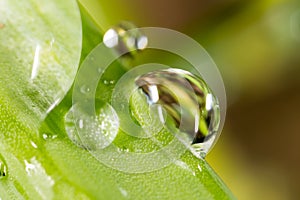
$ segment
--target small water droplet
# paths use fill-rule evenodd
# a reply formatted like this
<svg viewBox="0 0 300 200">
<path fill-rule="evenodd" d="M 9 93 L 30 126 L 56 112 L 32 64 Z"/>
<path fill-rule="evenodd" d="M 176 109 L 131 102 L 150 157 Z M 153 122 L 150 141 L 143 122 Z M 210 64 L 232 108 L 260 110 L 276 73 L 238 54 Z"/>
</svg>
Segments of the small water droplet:
<svg viewBox="0 0 300 200">
<path fill-rule="evenodd" d="M 4 160 L 0 154 L 0 180 L 6 178 L 8 175 L 8 169 L 6 164 Z"/>
<path fill-rule="evenodd" d="M 115 80 L 103 80 L 103 83 L 106 85 L 111 85 L 115 84 Z"/>
<path fill-rule="evenodd" d="M 86 94 L 90 92 L 90 88 L 88 86 L 84 85 L 80 88 L 80 91 L 84 94 Z"/>
<path fill-rule="evenodd" d="M 103 39 L 104 44 L 109 48 L 114 48 L 118 50 L 116 51 L 123 52 L 125 48 L 127 51 L 132 52 L 130 51 L 142 50 L 146 48 L 148 44 L 148 38 L 139 31 L 140 30 L 127 31 L 130 30 L 138 28 L 132 23 L 130 22 L 122 22 L 115 26 L 114 26 L 105 32 Z"/>
<path fill-rule="evenodd" d="M 124 147 L 125 148 L 118 148 L 119 152 L 129 152 L 129 149 Z"/>
<path fill-rule="evenodd" d="M 43 139 L 47 140 L 49 137 L 48 138 L 48 134 L 45 133 L 43 134 L 42 135 Z"/>
<path fill-rule="evenodd" d="M 170 124 L 167 124 L 179 137 L 190 144 L 197 155 L 204 156 L 211 146 L 218 132 L 220 117 L 220 113 L 218 101 L 208 86 L 203 79 L 184 70 L 171 68 L 169 69 L 159 70 L 148 73 L 141 76 L 135 82 L 147 97 L 149 104 L 160 104 L 162 107 L 174 121 L 174 125 Z M 160 116 L 161 120 L 165 122 L 165 116 Z"/>
<path fill-rule="evenodd" d="M 111 84 L 114 84 L 115 82 L 116 81 L 112 80 L 108 82 Z"/>
<path fill-rule="evenodd" d="M 106 86 L 107 84 L 108 86 L 109 82 L 108 80 L 104 80 L 103 82 Z"/>
<path fill-rule="evenodd" d="M 55 135 L 47 133 L 43 133 L 42 136 L 44 140 L 54 139 L 57 138 L 57 135 Z"/>
<path fill-rule="evenodd" d="M 85 106 L 81 106 L 78 104 L 73 105 L 69 111 L 65 116 L 65 128 L 69 138 L 76 144 L 81 147 L 85 148 L 89 150 L 93 150 L 102 149 L 110 145 L 115 138 L 118 132 L 119 128 L 119 121 L 117 115 L 114 110 L 109 104 L 105 103 L 100 103 L 94 115 L 90 115 L 83 110 Z M 77 126 L 80 130 L 77 130 L 74 121 L 78 120 L 77 121 Z M 75 119 L 74 115 L 80 117 L 80 119 Z"/>
</svg>

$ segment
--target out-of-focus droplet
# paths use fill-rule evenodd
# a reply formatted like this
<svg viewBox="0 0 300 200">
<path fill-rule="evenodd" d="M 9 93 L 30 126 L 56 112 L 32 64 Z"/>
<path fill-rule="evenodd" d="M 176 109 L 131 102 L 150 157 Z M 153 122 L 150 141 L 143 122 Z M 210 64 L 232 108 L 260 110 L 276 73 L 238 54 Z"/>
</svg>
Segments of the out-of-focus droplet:
<svg viewBox="0 0 300 200">
<path fill-rule="evenodd" d="M 220 118 L 220 113 L 218 101 L 208 86 L 203 79 L 184 70 L 171 68 L 170 69 L 154 71 L 141 76 L 135 81 L 138 86 L 144 93 L 147 96 L 149 104 L 160 104 L 165 110 L 173 121 L 166 125 L 175 128 L 180 138 L 192 145 L 194 149 L 202 155 L 207 153 L 212 145 L 216 135 L 218 134 Z"/>
<path fill-rule="evenodd" d="M 129 22 L 122 22 L 115 26 L 114 26 L 105 32 L 103 39 L 104 44 L 109 48 L 113 48 L 117 50 L 118 52 L 122 54 L 122 52 L 129 52 L 131 53 L 125 55 L 133 56 L 136 51 L 145 49 L 147 47 L 148 43 L 148 38 L 139 31 L 135 25 Z M 132 31 L 127 31 L 130 30 Z"/>
<path fill-rule="evenodd" d="M 109 82 L 112 86 L 115 82 L 114 80 L 110 80 Z"/>
<path fill-rule="evenodd" d="M 6 178 L 8 175 L 8 170 L 7 172 L 8 169 L 6 164 L 4 160 L 0 154 L 0 180 Z"/>
<path fill-rule="evenodd" d="M 42 136 L 44 140 L 48 140 L 57 138 L 57 135 L 55 135 L 48 133 L 43 133 Z"/>
<path fill-rule="evenodd" d="M 106 103 L 101 105 L 99 109 L 96 109 L 96 113 L 94 115 L 90 115 L 85 112 L 83 107 L 82 109 L 78 104 L 73 105 L 69 111 L 65 116 L 65 129 L 67 133 L 69 138 L 77 145 L 89 150 L 97 150 L 102 149 L 108 146 L 112 143 L 116 136 L 118 132 L 119 128 L 119 122 L 118 117 L 113 108 L 108 104 Z M 74 115 L 79 116 L 80 114 L 80 119 L 75 119 Z M 76 113 L 74 113 L 76 109 Z"/>
<path fill-rule="evenodd" d="M 107 80 L 103 80 L 103 83 L 106 85 L 110 84 L 109 83 L 109 81 Z"/>
<path fill-rule="evenodd" d="M 115 80 L 103 80 L 103 84 L 106 85 L 111 85 L 115 84 Z"/>
</svg>

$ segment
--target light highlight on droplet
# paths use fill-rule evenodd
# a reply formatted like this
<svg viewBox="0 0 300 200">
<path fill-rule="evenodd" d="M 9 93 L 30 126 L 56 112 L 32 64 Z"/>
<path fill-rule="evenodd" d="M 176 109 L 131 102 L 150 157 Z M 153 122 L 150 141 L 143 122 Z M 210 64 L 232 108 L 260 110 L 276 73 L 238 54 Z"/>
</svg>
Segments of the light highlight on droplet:
<svg viewBox="0 0 300 200">
<path fill-rule="evenodd" d="M 112 48 L 118 45 L 118 34 L 114 29 L 110 29 L 104 34 L 103 39 L 103 41 L 105 45 L 109 48 Z"/>
</svg>

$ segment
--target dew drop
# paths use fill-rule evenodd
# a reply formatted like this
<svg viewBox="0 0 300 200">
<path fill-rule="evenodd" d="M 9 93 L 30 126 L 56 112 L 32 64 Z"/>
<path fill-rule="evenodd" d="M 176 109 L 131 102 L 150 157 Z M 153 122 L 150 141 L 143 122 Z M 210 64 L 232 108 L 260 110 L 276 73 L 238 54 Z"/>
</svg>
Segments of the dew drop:
<svg viewBox="0 0 300 200">
<path fill-rule="evenodd" d="M 6 178 L 8 175 L 8 169 L 6 164 L 4 160 L 0 154 L 0 180 Z"/>
<path fill-rule="evenodd" d="M 90 88 L 88 86 L 84 85 L 80 88 L 81 93 L 86 94 L 90 92 Z"/>
<path fill-rule="evenodd" d="M 106 85 L 110 84 L 109 83 L 109 81 L 107 80 L 103 80 L 103 83 Z"/>
<path fill-rule="evenodd" d="M 116 51 L 122 52 L 124 51 L 129 52 L 138 50 L 142 50 L 146 48 L 148 44 L 148 38 L 140 32 L 134 24 L 130 22 L 123 21 L 117 25 L 107 30 L 103 37 L 103 41 L 105 45 L 109 48 L 114 48 L 118 50 Z M 135 30 L 129 31 L 127 30 L 132 30 L 130 29 L 137 29 Z"/>
<path fill-rule="evenodd" d="M 97 150 L 102 149 L 108 146 L 112 143 L 116 136 L 118 132 L 119 128 L 119 122 L 118 117 L 114 109 L 107 103 L 99 103 L 101 104 L 94 114 L 95 115 L 91 115 L 84 111 L 84 107 L 79 104 L 74 104 L 65 116 L 65 129 L 67 133 L 69 138 L 77 145 L 83 148 L 90 150 Z M 75 116 L 80 116 L 80 119 L 75 119 L 74 115 Z"/>
<path fill-rule="evenodd" d="M 108 82 L 111 84 L 114 84 L 115 82 L 116 81 L 112 80 Z"/>
<path fill-rule="evenodd" d="M 42 134 L 43 139 L 46 140 L 49 138 L 48 134 L 44 133 L 45 134 Z"/>
<path fill-rule="evenodd" d="M 57 135 L 55 135 L 48 133 L 43 133 L 42 136 L 44 140 L 48 140 L 57 138 Z"/>
<path fill-rule="evenodd" d="M 172 68 L 150 72 L 141 76 L 136 79 L 136 84 L 143 92 L 147 96 L 148 104 L 159 104 L 164 109 L 171 121 L 169 121 L 162 115 L 160 120 L 165 123 L 178 137 L 191 146 L 194 153 L 203 156 L 208 152 L 215 139 L 219 129 L 220 113 L 218 100 L 203 79 L 198 76 L 194 75 L 187 71 L 173 68 Z"/>
<path fill-rule="evenodd" d="M 118 151 L 122 153 L 125 152 L 129 152 L 129 149 L 127 148 L 122 147 L 124 148 L 118 148 Z"/>
</svg>

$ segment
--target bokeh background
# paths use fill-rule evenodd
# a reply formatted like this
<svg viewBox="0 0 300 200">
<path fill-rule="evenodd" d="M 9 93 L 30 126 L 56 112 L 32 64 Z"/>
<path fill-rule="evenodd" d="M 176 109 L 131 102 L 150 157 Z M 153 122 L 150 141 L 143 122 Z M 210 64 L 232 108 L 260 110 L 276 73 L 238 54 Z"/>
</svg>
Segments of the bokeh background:
<svg viewBox="0 0 300 200">
<path fill-rule="evenodd" d="M 221 71 L 227 91 L 228 105 L 227 115 L 224 129 L 218 142 L 207 157 L 208 161 L 233 192 L 237 198 L 246 200 L 261 199 L 281 200 L 300 199 L 300 0 L 294 0 L 205 0 L 115 0 L 105 1 L 97 0 L 81 0 L 94 14 L 97 21 L 104 30 L 122 20 L 134 21 L 139 26 L 158 26 L 174 29 L 184 33 L 197 40 L 209 53 Z"/>
</svg>

